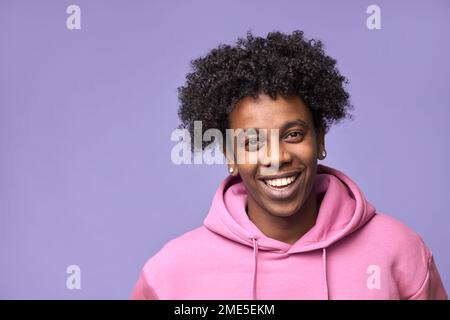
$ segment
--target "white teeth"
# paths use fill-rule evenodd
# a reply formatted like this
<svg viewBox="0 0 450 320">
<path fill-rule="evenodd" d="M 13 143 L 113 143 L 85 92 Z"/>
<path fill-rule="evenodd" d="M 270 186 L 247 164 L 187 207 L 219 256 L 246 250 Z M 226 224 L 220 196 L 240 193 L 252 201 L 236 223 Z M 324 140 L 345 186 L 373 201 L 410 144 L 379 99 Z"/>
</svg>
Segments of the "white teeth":
<svg viewBox="0 0 450 320">
<path fill-rule="evenodd" d="M 289 177 L 285 178 L 275 179 L 265 180 L 265 181 L 269 186 L 284 187 L 292 183 L 296 179 L 298 175 L 296 175 Z"/>
</svg>

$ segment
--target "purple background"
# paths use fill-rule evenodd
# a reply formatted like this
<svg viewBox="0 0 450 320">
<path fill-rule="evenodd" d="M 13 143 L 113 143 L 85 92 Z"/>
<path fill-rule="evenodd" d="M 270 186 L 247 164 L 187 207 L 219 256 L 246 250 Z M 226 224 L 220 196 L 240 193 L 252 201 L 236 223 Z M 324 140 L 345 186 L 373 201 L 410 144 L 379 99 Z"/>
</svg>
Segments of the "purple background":
<svg viewBox="0 0 450 320">
<path fill-rule="evenodd" d="M 333 127 L 326 137 L 328 156 L 323 162 L 344 172 L 355 181 L 378 210 L 396 217 L 420 234 L 433 252 L 446 288 L 450 289 L 449 223 L 449 138 L 450 1 L 207 1 L 0 1 L 0 298 L 127 299 L 144 262 L 169 240 L 200 225 L 206 215 L 215 190 L 227 173 L 225 165 L 173 165 L 170 158 L 172 130 L 178 125 L 176 88 L 184 83 L 190 60 L 206 53 L 220 43 L 232 43 L 249 30 L 264 37 L 272 29 L 289 33 L 296 29 L 304 30 L 306 36 L 323 40 L 327 52 L 338 60 L 338 67 L 349 80 L 355 119 Z M 81 266 L 82 290 L 67 290 L 66 285 L 66 267 L 72 264 Z M 366 9 L 371 3 L 381 6 L 382 30 L 367 30 Z M 66 25 L 66 7 L 72 4 L 81 6 L 81 30 L 67 30 Z"/>
</svg>

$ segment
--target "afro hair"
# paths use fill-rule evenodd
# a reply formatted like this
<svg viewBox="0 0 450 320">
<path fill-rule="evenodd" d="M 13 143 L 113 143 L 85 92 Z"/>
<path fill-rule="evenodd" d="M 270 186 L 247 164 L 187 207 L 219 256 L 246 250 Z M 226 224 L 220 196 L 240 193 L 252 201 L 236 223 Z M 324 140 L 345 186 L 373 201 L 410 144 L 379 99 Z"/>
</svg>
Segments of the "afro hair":
<svg viewBox="0 0 450 320">
<path fill-rule="evenodd" d="M 195 121 L 202 121 L 202 134 L 207 130 L 213 128 L 220 130 L 224 138 L 228 125 L 228 116 L 234 105 L 242 99 L 249 96 L 255 98 L 263 92 L 274 99 L 280 94 L 285 97 L 298 95 L 311 111 L 316 129 L 320 127 L 327 133 L 331 125 L 352 116 L 348 111 L 354 107 L 349 103 L 349 95 L 345 88 L 348 81 L 336 68 L 336 60 L 325 54 L 321 40 L 306 40 L 303 31 L 295 30 L 290 36 L 277 31 L 269 32 L 266 38 L 256 37 L 248 30 L 246 38 L 238 38 L 235 46 L 220 44 L 205 56 L 191 61 L 192 72 L 187 74 L 185 85 L 177 88 L 180 105 L 178 111 L 178 115 L 181 121 L 179 128 L 187 129 L 193 138 Z M 213 142 L 202 142 L 203 149 Z"/>
</svg>

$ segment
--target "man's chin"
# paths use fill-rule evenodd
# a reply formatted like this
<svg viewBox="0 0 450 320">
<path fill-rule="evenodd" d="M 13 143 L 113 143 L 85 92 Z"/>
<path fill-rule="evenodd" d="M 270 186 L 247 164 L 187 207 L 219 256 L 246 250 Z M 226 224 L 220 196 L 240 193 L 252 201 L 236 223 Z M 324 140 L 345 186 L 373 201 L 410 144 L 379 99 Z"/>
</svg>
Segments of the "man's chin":
<svg viewBox="0 0 450 320">
<path fill-rule="evenodd" d="M 299 208 L 296 207 L 291 209 L 287 209 L 286 206 L 275 207 L 273 206 L 266 211 L 268 212 L 273 216 L 279 217 L 282 218 L 287 218 L 292 216 L 299 212 Z"/>
</svg>

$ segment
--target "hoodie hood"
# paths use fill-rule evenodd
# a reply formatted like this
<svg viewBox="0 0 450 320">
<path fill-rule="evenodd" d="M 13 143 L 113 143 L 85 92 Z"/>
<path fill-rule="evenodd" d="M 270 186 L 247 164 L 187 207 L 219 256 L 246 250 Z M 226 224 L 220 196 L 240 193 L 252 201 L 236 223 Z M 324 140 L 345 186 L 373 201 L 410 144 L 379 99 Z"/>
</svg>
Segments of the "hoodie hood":
<svg viewBox="0 0 450 320">
<path fill-rule="evenodd" d="M 259 250 L 274 251 L 292 254 L 322 249 L 323 281 L 323 290 L 325 299 L 329 299 L 327 256 L 326 248 L 355 231 L 369 221 L 375 214 L 376 208 L 368 202 L 356 184 L 343 173 L 333 168 L 318 163 L 315 179 L 311 192 L 322 199 L 315 225 L 292 245 L 270 238 L 263 234 L 249 218 L 246 212 L 247 198 L 247 192 L 240 176 L 228 176 L 222 183 L 215 194 L 210 211 L 204 221 L 204 226 L 211 231 L 228 239 L 253 248 L 253 271 L 251 281 L 252 298 L 256 300 L 257 266 Z"/>
</svg>

